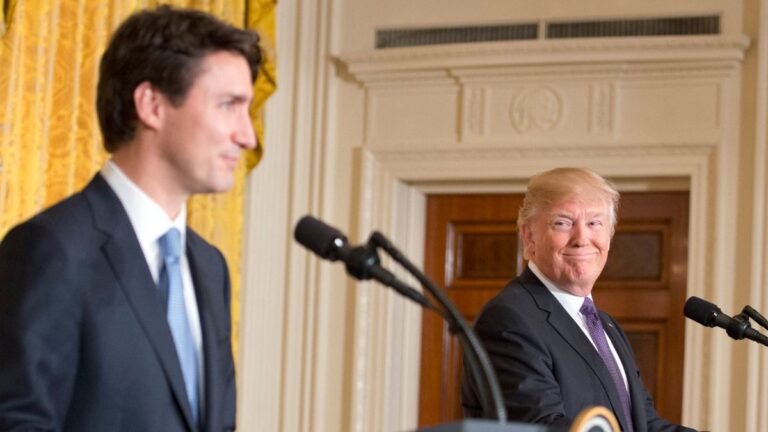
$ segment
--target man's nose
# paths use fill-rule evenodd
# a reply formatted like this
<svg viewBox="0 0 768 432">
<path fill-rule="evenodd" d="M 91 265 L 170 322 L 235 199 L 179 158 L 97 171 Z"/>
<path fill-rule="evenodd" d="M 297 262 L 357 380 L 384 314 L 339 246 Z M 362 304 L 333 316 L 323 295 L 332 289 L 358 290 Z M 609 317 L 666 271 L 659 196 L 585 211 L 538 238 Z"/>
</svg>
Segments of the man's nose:
<svg viewBox="0 0 768 432">
<path fill-rule="evenodd" d="M 243 115 L 239 120 L 237 126 L 234 131 L 232 137 L 233 141 L 241 147 L 248 149 L 252 149 L 256 147 L 257 143 L 257 139 L 249 113 L 246 110 Z"/>
<path fill-rule="evenodd" d="M 574 246 L 584 246 L 589 244 L 589 234 L 588 227 L 583 223 L 575 223 L 573 227 L 571 239 L 571 244 Z"/>
</svg>

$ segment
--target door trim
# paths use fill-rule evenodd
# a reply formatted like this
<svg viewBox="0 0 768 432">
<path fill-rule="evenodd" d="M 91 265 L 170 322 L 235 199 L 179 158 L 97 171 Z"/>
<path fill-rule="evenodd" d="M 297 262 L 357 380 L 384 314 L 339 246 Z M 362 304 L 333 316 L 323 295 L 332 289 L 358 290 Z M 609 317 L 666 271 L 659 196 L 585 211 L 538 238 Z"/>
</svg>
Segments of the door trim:
<svg viewBox="0 0 768 432">
<path fill-rule="evenodd" d="M 358 238 L 365 238 L 374 229 L 382 230 L 419 267 L 423 266 L 426 193 L 467 191 L 461 185 L 472 185 L 473 192 L 496 191 L 504 185 L 521 185 L 533 174 L 562 164 L 561 160 L 570 160 L 572 165 L 586 166 L 617 182 L 621 190 L 624 177 L 636 189 L 638 184 L 669 184 L 655 179 L 680 179 L 690 185 L 690 209 L 687 295 L 703 296 L 728 309 L 727 291 L 715 289 L 733 278 L 732 243 L 733 227 L 723 221 L 734 220 L 734 205 L 727 192 L 734 186 L 727 177 L 713 182 L 712 157 L 716 150 L 710 146 L 687 146 L 683 149 L 670 146 L 662 149 L 580 150 L 573 158 L 554 157 L 522 158 L 513 151 L 489 160 L 486 154 L 471 152 L 461 155 L 433 155 L 427 159 L 411 153 L 375 153 L 361 148 L 363 195 L 358 213 Z M 396 430 L 414 428 L 418 420 L 418 395 L 421 334 L 421 310 L 389 290 L 366 288 L 368 283 L 361 283 L 355 294 L 356 307 L 353 376 L 353 424 L 368 430 Z M 728 418 L 713 406 L 721 398 L 729 395 L 729 374 L 731 346 L 715 333 L 687 321 L 685 342 L 683 424 L 726 425 Z M 721 154 L 717 159 L 722 163 L 727 156 Z M 634 162 L 627 168 L 627 157 Z M 717 400 L 708 395 L 719 395 Z"/>
</svg>

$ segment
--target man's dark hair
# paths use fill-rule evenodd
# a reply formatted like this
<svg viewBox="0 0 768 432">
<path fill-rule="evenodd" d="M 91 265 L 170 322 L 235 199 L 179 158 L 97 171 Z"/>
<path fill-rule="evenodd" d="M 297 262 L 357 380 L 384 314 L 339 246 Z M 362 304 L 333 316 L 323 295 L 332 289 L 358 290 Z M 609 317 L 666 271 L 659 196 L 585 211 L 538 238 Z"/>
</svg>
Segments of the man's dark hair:
<svg viewBox="0 0 768 432">
<path fill-rule="evenodd" d="M 201 63 L 206 55 L 217 52 L 227 51 L 242 55 L 249 64 L 252 80 L 255 81 L 261 60 L 261 52 L 258 45 L 259 37 L 255 32 L 237 28 L 201 11 L 160 6 L 156 9 L 140 11 L 127 18 L 116 30 L 101 60 L 96 105 L 105 148 L 110 154 L 129 140 L 133 139 L 138 119 L 133 99 L 133 92 L 138 85 L 146 80 L 167 97 L 174 106 L 182 105 L 190 88 L 200 72 Z"/>
</svg>

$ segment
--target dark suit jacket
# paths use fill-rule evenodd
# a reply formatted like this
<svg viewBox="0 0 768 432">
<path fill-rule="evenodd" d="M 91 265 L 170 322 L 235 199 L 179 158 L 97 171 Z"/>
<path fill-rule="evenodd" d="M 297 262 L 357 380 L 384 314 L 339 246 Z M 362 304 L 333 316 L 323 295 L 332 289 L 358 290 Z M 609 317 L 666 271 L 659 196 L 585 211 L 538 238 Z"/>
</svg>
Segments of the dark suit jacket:
<svg viewBox="0 0 768 432">
<path fill-rule="evenodd" d="M 102 177 L 98 174 L 85 189 L 10 231 L 0 245 L 0 431 L 116 431 L 169 432 L 198 430 L 192 424 L 181 371 L 161 300 L 128 216 L 117 197 Z M 235 429 L 235 380 L 230 338 L 230 283 L 225 261 L 221 253 L 189 229 L 186 250 L 193 276 L 201 321 L 204 357 L 204 409 L 199 430 L 212 432 Z"/>
<path fill-rule="evenodd" d="M 625 420 L 616 388 L 608 371 L 598 353 L 587 337 L 555 298 L 529 268 L 527 269 L 484 307 L 475 324 L 474 329 L 489 355 L 499 379 L 510 420 L 566 426 L 584 409 L 590 406 L 601 405 L 613 410 L 622 427 L 626 430 Z M 603 325 L 621 360 L 627 376 L 632 407 L 632 419 L 635 432 L 654 431 L 684 431 L 689 429 L 670 423 L 659 417 L 643 384 L 627 337 L 612 318 L 599 310 Z M 464 374 L 462 400 L 466 415 L 476 417 L 482 414 L 475 385 L 468 374 Z"/>
</svg>

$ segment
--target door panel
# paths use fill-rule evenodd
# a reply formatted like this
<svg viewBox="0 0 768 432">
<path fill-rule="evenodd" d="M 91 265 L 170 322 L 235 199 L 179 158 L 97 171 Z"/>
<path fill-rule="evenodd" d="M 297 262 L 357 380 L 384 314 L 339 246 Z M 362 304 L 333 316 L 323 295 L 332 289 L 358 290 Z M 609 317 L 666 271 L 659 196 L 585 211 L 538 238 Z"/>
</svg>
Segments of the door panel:
<svg viewBox="0 0 768 432">
<path fill-rule="evenodd" d="M 614 316 L 630 338 L 645 383 L 661 415 L 675 422 L 680 420 L 682 405 L 682 376 L 684 333 L 682 310 L 686 291 L 688 211 L 688 192 L 665 192 L 661 193 L 622 193 L 618 224 L 606 266 L 592 293 L 599 307 Z M 472 322 L 484 304 L 524 268 L 521 243 L 516 223 L 517 213 L 524 197 L 520 194 L 488 194 L 484 195 L 434 195 L 428 197 L 425 257 L 425 273 L 440 286 L 444 286 L 449 297 L 468 321 Z M 441 319 L 435 313 L 425 313 L 423 319 L 420 412 L 419 425 L 427 426 L 462 418 L 459 396 L 461 377 L 461 351 L 455 339 L 450 336 Z"/>
</svg>

